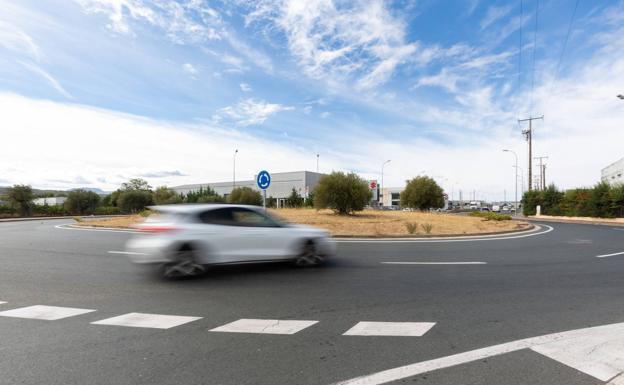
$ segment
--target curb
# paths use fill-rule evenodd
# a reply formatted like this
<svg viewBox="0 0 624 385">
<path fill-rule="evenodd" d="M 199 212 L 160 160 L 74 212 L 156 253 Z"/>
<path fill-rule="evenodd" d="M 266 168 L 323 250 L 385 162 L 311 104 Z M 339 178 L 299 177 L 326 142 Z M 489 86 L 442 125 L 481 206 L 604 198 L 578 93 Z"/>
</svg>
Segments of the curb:
<svg viewBox="0 0 624 385">
<path fill-rule="evenodd" d="M 68 219 L 72 219 L 75 217 L 79 217 L 87 219 L 91 218 L 95 219 L 96 218 L 105 218 L 126 217 L 131 215 L 96 215 L 94 216 L 67 216 L 47 217 L 41 216 L 43 217 L 28 217 L 4 218 L 0 218 L 0 223 L 7 222 L 35 221 L 42 220 L 51 220 Z"/>
<path fill-rule="evenodd" d="M 348 241 L 359 241 L 363 240 L 372 241 L 396 241 L 425 240 L 448 239 L 469 239 L 494 238 L 499 236 L 512 235 L 518 235 L 536 232 L 540 227 L 529 223 L 529 227 L 520 229 L 502 232 L 493 232 L 477 234 L 449 234 L 422 236 L 415 236 L 411 237 L 399 236 L 369 237 L 345 236 L 332 236 L 332 239 Z M 68 228 L 81 230 L 127 232 L 128 233 L 140 233 L 140 231 L 133 229 L 117 227 L 112 227 L 92 226 L 71 224 L 57 226 L 57 228 Z"/>
<path fill-rule="evenodd" d="M 576 220 L 572 219 L 560 218 L 562 219 L 547 217 L 548 218 L 536 217 L 527 217 L 524 219 L 528 221 L 543 222 L 568 223 L 573 224 L 584 224 L 588 225 L 609 226 L 624 226 L 624 223 L 620 222 L 607 222 L 598 220 L 594 221 Z"/>
</svg>

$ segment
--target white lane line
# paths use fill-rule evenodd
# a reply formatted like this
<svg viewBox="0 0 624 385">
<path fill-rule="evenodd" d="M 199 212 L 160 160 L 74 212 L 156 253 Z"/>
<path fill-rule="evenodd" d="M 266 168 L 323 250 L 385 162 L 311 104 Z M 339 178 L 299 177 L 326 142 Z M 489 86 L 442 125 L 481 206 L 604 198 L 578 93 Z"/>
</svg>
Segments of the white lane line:
<svg viewBox="0 0 624 385">
<path fill-rule="evenodd" d="M 616 253 L 600 255 L 596 256 L 596 258 L 604 258 L 614 256 L 620 255 L 624 255 L 624 252 L 618 252 Z"/>
<path fill-rule="evenodd" d="M 335 242 L 344 243 L 439 243 L 462 242 L 494 241 L 501 240 L 516 239 L 542 235 L 550 232 L 554 230 L 553 226 L 545 225 L 540 225 L 537 230 L 533 229 L 526 232 L 530 232 L 528 234 L 509 236 L 499 236 L 495 235 L 483 236 L 471 236 L 452 238 L 454 237 L 435 237 L 423 239 L 397 238 L 371 239 L 358 238 L 342 239 L 334 239 Z M 538 230 L 543 227 L 548 228 L 542 232 Z"/>
<path fill-rule="evenodd" d="M 155 314 L 137 313 L 130 313 L 102 320 L 93 322 L 90 324 L 101 325 L 121 326 L 130 327 L 167 329 L 201 319 L 203 317 L 197 317 L 179 316 Z"/>
<path fill-rule="evenodd" d="M 231 323 L 209 330 L 215 332 L 249 333 L 264 334 L 294 334 L 319 322 L 320 321 L 298 320 L 287 320 L 265 319 L 241 319 Z"/>
<path fill-rule="evenodd" d="M 483 265 L 488 263 L 486 262 L 475 261 L 472 261 L 468 262 L 380 262 L 381 264 L 402 265 Z"/>
<path fill-rule="evenodd" d="M 0 304 L 4 304 L 8 302 L 5 301 L 0 301 Z"/>
<path fill-rule="evenodd" d="M 434 322 L 359 322 L 354 326 L 342 335 L 359 336 L 413 336 L 420 337 L 430 330 L 436 323 Z"/>
<path fill-rule="evenodd" d="M 131 255 L 149 255 L 146 253 L 137 252 L 121 251 L 108 251 L 109 254 L 114 254 Z"/>
<path fill-rule="evenodd" d="M 594 360 L 612 367 L 614 373 L 619 370 L 613 377 L 618 374 L 624 372 L 624 345 L 624 323 L 617 323 L 608 325 L 574 330 L 524 339 L 501 344 L 439 358 L 403 366 L 352 379 L 338 383 L 337 385 L 372 385 L 381 384 L 406 378 L 437 370 L 455 366 L 495 356 L 530 348 L 536 348 L 541 345 L 552 344 L 561 341 L 568 341 L 573 345 L 575 339 L 593 337 L 593 349 L 590 354 Z M 576 367 L 575 369 L 583 371 Z"/>
<path fill-rule="evenodd" d="M 47 320 L 56 320 L 79 315 L 96 311 L 92 309 L 86 309 L 38 305 L 33 306 L 24 307 L 0 312 L 0 316 L 8 317 L 32 319 Z"/>
<path fill-rule="evenodd" d="M 84 228 L 66 224 L 60 224 L 60 225 L 53 226 L 58 229 L 68 230 L 85 231 L 99 231 L 103 232 L 124 233 L 141 233 L 137 230 L 127 229 L 108 228 L 100 227 L 84 227 Z"/>
</svg>

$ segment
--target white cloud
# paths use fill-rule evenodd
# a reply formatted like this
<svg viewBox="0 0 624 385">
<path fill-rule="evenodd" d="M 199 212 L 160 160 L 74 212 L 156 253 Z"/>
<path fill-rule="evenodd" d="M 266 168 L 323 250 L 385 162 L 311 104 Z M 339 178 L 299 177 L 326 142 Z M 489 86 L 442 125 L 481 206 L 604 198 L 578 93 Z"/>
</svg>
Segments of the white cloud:
<svg viewBox="0 0 624 385">
<path fill-rule="evenodd" d="M 42 55 L 39 47 L 32 38 L 32 37 L 27 34 L 15 26 L 6 21 L 0 20 L 0 46 L 12 51 L 28 56 L 32 59 L 39 60 Z"/>
<path fill-rule="evenodd" d="M 393 16 L 381 0 L 357 1 L 349 4 L 327 0 L 299 2 L 301 1 L 254 2 L 255 7 L 245 20 L 249 23 L 257 19 L 268 18 L 286 35 L 290 52 L 297 58 L 299 64 L 307 75 L 313 78 L 323 78 L 347 76 L 356 76 L 359 88 L 370 88 L 386 82 L 392 75 L 398 66 L 409 61 L 425 60 L 418 55 L 419 44 L 406 42 L 405 23 Z"/>
<path fill-rule="evenodd" d="M 198 71 L 192 64 L 188 63 L 184 63 L 182 66 L 183 71 L 188 74 L 192 76 L 198 74 Z"/>
<path fill-rule="evenodd" d="M 227 118 L 233 121 L 238 125 L 245 126 L 263 124 L 270 116 L 282 111 L 294 110 L 294 107 L 281 105 L 282 104 L 269 103 L 263 100 L 249 98 L 240 101 L 239 103 L 234 106 L 229 106 L 219 110 L 217 116 L 217 121 L 220 121 L 220 119 Z"/>
<path fill-rule="evenodd" d="M 27 69 L 32 72 L 39 76 L 48 82 L 54 89 L 65 97 L 69 99 L 73 99 L 73 96 L 68 92 L 65 89 L 55 78 L 39 66 L 33 63 L 23 62 L 18 62 Z"/>
<path fill-rule="evenodd" d="M 251 86 L 247 83 L 240 83 L 239 88 L 240 86 L 241 91 L 246 92 L 251 92 L 252 90 Z"/>
<path fill-rule="evenodd" d="M 513 8 L 511 5 L 507 5 L 503 6 L 491 6 L 489 7 L 485 16 L 480 22 L 480 26 L 482 30 L 508 15 Z"/>
<path fill-rule="evenodd" d="M 307 106 L 303 108 L 304 115 L 305 114 L 310 114 L 312 110 L 312 106 Z"/>
</svg>

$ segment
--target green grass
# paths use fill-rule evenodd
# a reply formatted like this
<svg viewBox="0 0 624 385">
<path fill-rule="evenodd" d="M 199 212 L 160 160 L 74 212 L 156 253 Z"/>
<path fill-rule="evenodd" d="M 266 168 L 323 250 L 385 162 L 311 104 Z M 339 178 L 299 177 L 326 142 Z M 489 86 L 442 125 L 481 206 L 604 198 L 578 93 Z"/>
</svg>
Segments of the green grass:
<svg viewBox="0 0 624 385">
<path fill-rule="evenodd" d="M 493 212 L 488 212 L 474 211 L 469 214 L 469 215 L 475 217 L 480 217 L 487 221 L 491 220 L 498 221 L 505 221 L 510 220 L 513 218 L 509 215 L 501 214 Z"/>
</svg>

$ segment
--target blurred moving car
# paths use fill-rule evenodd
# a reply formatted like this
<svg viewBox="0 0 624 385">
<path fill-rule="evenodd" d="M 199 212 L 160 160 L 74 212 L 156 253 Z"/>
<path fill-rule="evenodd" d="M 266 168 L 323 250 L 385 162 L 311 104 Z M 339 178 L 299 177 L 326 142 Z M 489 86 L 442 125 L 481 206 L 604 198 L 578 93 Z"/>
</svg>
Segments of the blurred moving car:
<svg viewBox="0 0 624 385">
<path fill-rule="evenodd" d="M 293 260 L 297 266 L 314 266 L 322 264 L 326 258 L 335 254 L 335 246 L 327 231 L 308 226 L 285 223 L 265 213 L 263 209 L 256 206 L 213 204 L 194 204 L 192 205 L 166 205 L 149 207 L 158 213 L 149 217 L 147 221 L 136 227 L 142 232 L 127 242 L 126 249 L 132 261 L 139 264 L 158 264 L 162 269 L 162 275 L 167 278 L 198 275 L 204 272 L 207 265 Z"/>
</svg>

